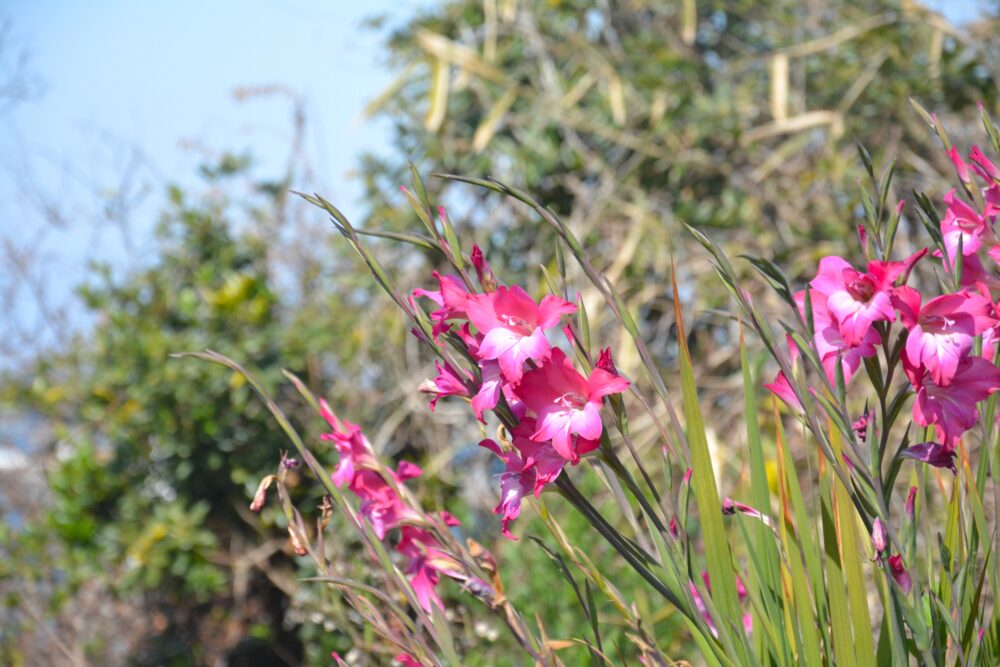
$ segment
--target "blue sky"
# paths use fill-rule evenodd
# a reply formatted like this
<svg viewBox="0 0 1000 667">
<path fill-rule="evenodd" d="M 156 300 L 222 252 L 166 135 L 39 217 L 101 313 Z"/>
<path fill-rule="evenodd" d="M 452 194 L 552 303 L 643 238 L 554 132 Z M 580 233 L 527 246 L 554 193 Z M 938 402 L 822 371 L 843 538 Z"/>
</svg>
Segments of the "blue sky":
<svg viewBox="0 0 1000 667">
<path fill-rule="evenodd" d="M 363 150 L 387 150 L 389 127 L 359 120 L 365 105 L 392 81 L 381 45 L 387 30 L 361 29 L 363 20 L 383 13 L 396 26 L 431 1 L 370 0 L 326 3 L 291 0 L 133 2 L 123 1 L 14 0 L 0 7 L 0 20 L 10 26 L 1 63 L 8 68 L 21 52 L 28 54 L 28 70 L 44 84 L 40 96 L 0 115 L 0 238 L 39 251 L 42 259 L 28 269 L 49 291 L 54 305 L 68 302 L 72 289 L 86 274 L 87 261 L 96 257 L 124 266 L 141 260 L 165 182 L 191 183 L 206 154 L 250 149 L 263 173 L 280 173 L 290 139 L 291 105 L 279 96 L 239 103 L 232 94 L 237 87 L 283 84 L 303 97 L 310 125 L 307 146 L 325 193 L 350 213 L 358 210 L 360 188 L 348 175 Z M 142 202 L 131 247 L 102 215 L 102 200 L 123 189 Z M 43 324 L 31 295 L 23 289 L 15 309 L 16 316 Z M 61 217 L 54 226 L 39 210 L 39 200 L 58 200 Z M 20 279 L 10 265 L 0 268 L 0 281 Z M 131 164 L 132 181 L 121 182 Z"/>
<path fill-rule="evenodd" d="M 386 13 L 391 27 L 434 3 L 430 0 L 309 1 L 305 0 L 127 1 L 7 0 L 0 9 L 0 22 L 10 22 L 0 64 L 7 67 L 21 51 L 29 55 L 28 69 L 44 83 L 41 96 L 0 114 L 0 237 L 20 248 L 36 248 L 41 260 L 26 269 L 49 291 L 54 306 L 70 302 L 71 289 L 85 277 L 87 260 L 100 257 L 123 267 L 141 261 L 165 182 L 193 183 L 196 167 L 211 153 L 249 148 L 264 171 L 278 168 L 288 152 L 290 106 L 278 97 L 239 104 L 233 97 L 235 87 L 282 83 L 302 96 L 311 125 L 307 141 L 324 193 L 355 217 L 360 208 L 358 184 L 347 176 L 364 150 L 388 150 L 389 127 L 359 120 L 362 109 L 394 76 L 384 65 L 381 43 L 386 33 L 360 29 L 364 18 Z M 102 219 L 102 199 L 121 191 L 132 192 L 143 208 L 132 246 L 123 243 L 121 234 Z M 958 21 L 974 16 L 977 3 L 971 0 L 940 0 L 931 3 Z M 23 290 L 13 310 L 29 327 L 45 323 L 30 294 Z M 54 226 L 43 215 L 38 202 L 57 199 L 62 216 Z M 0 283 L 18 279 L 14 267 L 0 265 Z M 129 165 L 134 166 L 132 182 L 120 182 Z"/>
</svg>

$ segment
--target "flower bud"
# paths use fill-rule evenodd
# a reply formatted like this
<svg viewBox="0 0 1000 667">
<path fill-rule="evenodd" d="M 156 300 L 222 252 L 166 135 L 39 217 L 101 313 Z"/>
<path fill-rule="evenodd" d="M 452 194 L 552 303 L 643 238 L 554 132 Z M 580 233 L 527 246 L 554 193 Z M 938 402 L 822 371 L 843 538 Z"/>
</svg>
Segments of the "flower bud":
<svg viewBox="0 0 1000 667">
<path fill-rule="evenodd" d="M 612 355 L 611 348 L 607 347 L 600 350 L 598 359 L 595 366 L 615 375 L 620 375 L 614 363 Z"/>
<path fill-rule="evenodd" d="M 485 292 L 491 292 L 497 289 L 498 284 L 491 267 L 489 263 L 485 258 L 481 250 L 477 245 L 473 245 L 471 256 L 471 261 L 476 270 L 479 282 Z"/>
<path fill-rule="evenodd" d="M 899 554 L 889 557 L 888 562 L 891 575 L 896 582 L 905 593 L 909 594 L 912 588 L 912 581 L 902 562 L 902 556 Z"/>
<path fill-rule="evenodd" d="M 886 550 L 886 536 L 884 526 L 879 518 L 875 518 L 871 536 L 873 548 L 875 549 L 876 555 L 880 555 Z"/>
<path fill-rule="evenodd" d="M 261 480 L 250 506 L 250 510 L 254 512 L 260 512 L 266 500 L 266 493 L 270 485 L 276 480 L 276 476 L 272 474 L 267 476 Z"/>
<path fill-rule="evenodd" d="M 917 486 L 910 486 L 907 497 L 905 502 L 904 509 L 905 514 L 910 521 L 913 521 L 915 513 L 915 502 L 917 490 Z"/>
</svg>

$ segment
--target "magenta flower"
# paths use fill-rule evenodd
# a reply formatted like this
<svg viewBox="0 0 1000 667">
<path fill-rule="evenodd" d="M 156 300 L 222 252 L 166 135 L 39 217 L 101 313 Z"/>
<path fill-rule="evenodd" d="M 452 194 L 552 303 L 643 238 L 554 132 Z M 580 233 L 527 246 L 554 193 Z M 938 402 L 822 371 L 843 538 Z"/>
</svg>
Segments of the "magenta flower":
<svg viewBox="0 0 1000 667">
<path fill-rule="evenodd" d="M 421 521 L 421 516 L 401 499 L 395 489 L 377 472 L 370 470 L 362 470 L 355 474 L 348 488 L 362 499 L 359 509 L 360 514 L 368 520 L 373 530 L 380 540 L 384 538 L 388 531 L 399 526 L 403 523 Z"/>
<path fill-rule="evenodd" d="M 495 441 L 488 439 L 479 442 L 481 446 L 493 452 L 504 462 L 506 469 L 500 476 L 501 498 L 500 502 L 492 512 L 501 515 L 502 533 L 510 539 L 516 539 L 509 531 L 509 524 L 520 516 L 523 497 L 532 494 L 538 497 L 545 485 L 551 483 L 559 476 L 566 461 L 547 443 L 537 443 L 522 434 L 529 433 L 534 429 L 534 424 L 529 420 L 515 429 L 514 440 L 515 450 L 503 451 Z"/>
<path fill-rule="evenodd" d="M 841 257 L 829 256 L 821 259 L 817 276 L 810 283 L 813 289 L 823 295 L 830 312 L 835 316 L 845 344 L 852 347 L 862 343 L 874 322 L 883 320 L 892 321 L 895 317 L 889 293 L 892 284 L 902 271 L 902 264 L 896 263 L 870 262 L 868 273 L 860 273 Z M 813 309 L 816 305 L 824 299 L 813 299 Z"/>
<path fill-rule="evenodd" d="M 831 383 L 836 382 L 836 366 L 839 358 L 842 367 L 845 383 L 848 382 L 861 365 L 863 359 L 876 354 L 876 346 L 882 342 L 878 332 L 871 328 L 867 329 L 855 343 L 849 345 L 843 335 L 843 329 L 838 318 L 832 310 L 828 308 L 822 293 L 815 289 L 810 292 L 814 322 L 814 342 L 818 356 Z M 794 298 L 804 318 L 805 316 L 805 291 L 795 293 Z"/>
<path fill-rule="evenodd" d="M 912 581 L 902 562 L 902 556 L 899 554 L 889 557 L 888 562 L 892 578 L 896 581 L 905 594 L 909 594 L 912 588 Z"/>
<path fill-rule="evenodd" d="M 575 312 L 577 306 L 553 295 L 546 295 L 538 305 L 520 286 L 499 287 L 491 293 L 472 296 L 465 305 L 468 318 L 484 337 L 479 346 L 478 355 L 481 360 L 498 360 L 503 376 L 510 382 L 518 383 L 522 376 L 524 363 L 530 359 L 540 364 L 547 358 L 551 348 L 544 331 L 557 325 L 562 315 Z"/>
<path fill-rule="evenodd" d="M 945 246 L 950 258 L 954 258 L 961 242 L 963 256 L 973 255 L 980 249 L 982 237 L 987 232 L 987 221 L 981 214 L 956 196 L 954 188 L 945 195 L 944 200 L 948 206 L 945 217 L 941 223 L 941 230 Z"/>
<path fill-rule="evenodd" d="M 978 147 L 973 145 L 968 158 L 973 162 L 972 168 L 981 178 L 988 182 L 996 183 L 1000 183 L 1000 171 L 995 164 L 986 157 Z"/>
<path fill-rule="evenodd" d="M 603 429 L 600 412 L 603 396 L 624 392 L 630 384 L 626 379 L 595 367 L 586 378 L 574 368 L 571 360 L 558 348 L 554 348 L 550 360 L 537 369 L 525 373 L 522 381 L 516 386 L 515 391 L 528 408 L 537 414 L 538 428 L 530 439 L 540 442 L 551 440 L 557 452 L 569 461 L 577 462 L 581 454 L 596 448 Z"/>
<path fill-rule="evenodd" d="M 950 469 L 953 473 L 957 475 L 957 468 L 954 462 L 956 454 L 953 448 L 938 443 L 928 442 L 911 446 L 899 453 L 901 457 L 924 462 L 931 466 Z M 911 498 L 909 495 L 906 502 L 909 507 L 908 514 L 912 520 L 912 509 Z M 916 487 L 911 487 L 911 495 L 915 495 Z"/>
<path fill-rule="evenodd" d="M 953 448 L 960 437 L 977 423 L 979 415 L 976 405 L 1000 388 L 1000 369 L 982 357 L 972 356 L 960 361 L 949 385 L 943 386 L 937 384 L 925 366 L 914 364 L 904 349 L 903 358 L 904 369 L 916 393 L 913 412 L 915 422 L 922 426 L 934 425 L 939 439 L 949 448 Z"/>
<path fill-rule="evenodd" d="M 465 382 L 469 380 L 468 374 L 465 378 L 449 364 L 435 361 L 435 367 L 438 375 L 433 379 L 426 380 L 419 386 L 418 390 L 432 395 L 430 402 L 430 408 L 433 413 L 439 399 L 446 396 L 469 396 L 469 390 Z"/>
<path fill-rule="evenodd" d="M 924 365 L 937 385 L 946 386 L 951 383 L 959 363 L 972 348 L 974 337 L 987 329 L 992 323 L 989 313 L 991 302 L 977 295 L 965 293 L 943 295 L 933 299 L 921 306 L 921 294 L 914 289 L 906 286 L 895 289 L 894 302 L 899 309 L 901 320 L 909 330 L 906 346 L 906 353 L 912 363 Z"/>
<path fill-rule="evenodd" d="M 319 436 L 324 440 L 332 441 L 340 454 L 340 458 L 336 469 L 331 476 L 333 482 L 339 487 L 350 484 L 358 470 L 363 469 L 373 470 L 378 468 L 378 463 L 370 444 L 358 426 L 346 420 L 339 420 L 324 399 L 319 399 L 320 413 L 331 427 L 333 432 Z"/>
<path fill-rule="evenodd" d="M 449 329 L 448 321 L 455 319 L 467 319 L 465 308 L 468 301 L 473 295 L 468 292 L 464 283 L 459 277 L 452 275 L 441 275 L 436 271 L 432 274 L 439 281 L 439 290 L 414 289 L 413 295 L 431 299 L 439 308 L 431 313 L 430 317 L 434 320 L 433 334 L 435 338 Z"/>
</svg>

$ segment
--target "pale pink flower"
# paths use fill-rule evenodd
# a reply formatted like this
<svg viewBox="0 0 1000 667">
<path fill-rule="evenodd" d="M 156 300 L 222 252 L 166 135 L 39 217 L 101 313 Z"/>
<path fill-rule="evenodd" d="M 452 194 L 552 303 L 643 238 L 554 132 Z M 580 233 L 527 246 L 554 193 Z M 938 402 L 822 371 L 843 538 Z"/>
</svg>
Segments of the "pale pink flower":
<svg viewBox="0 0 1000 667">
<path fill-rule="evenodd" d="M 626 379 L 595 367 L 586 378 L 574 368 L 572 361 L 559 348 L 555 348 L 550 359 L 539 368 L 525 373 L 522 381 L 516 386 L 515 391 L 528 408 L 537 414 L 538 429 L 530 438 L 538 442 L 551 440 L 557 452 L 569 461 L 577 462 L 581 454 L 596 447 L 603 431 L 600 410 L 603 396 L 624 392 L 630 384 Z"/>
<path fill-rule="evenodd" d="M 562 315 L 575 312 L 576 306 L 554 295 L 546 295 L 538 305 L 520 286 L 499 287 L 491 293 L 472 296 L 465 305 L 468 318 L 484 337 L 479 345 L 478 354 L 480 360 L 497 360 L 504 376 L 508 381 L 516 383 L 522 378 L 524 362 L 530 359 L 541 364 L 548 356 L 551 348 L 544 331 L 557 326 Z"/>
</svg>

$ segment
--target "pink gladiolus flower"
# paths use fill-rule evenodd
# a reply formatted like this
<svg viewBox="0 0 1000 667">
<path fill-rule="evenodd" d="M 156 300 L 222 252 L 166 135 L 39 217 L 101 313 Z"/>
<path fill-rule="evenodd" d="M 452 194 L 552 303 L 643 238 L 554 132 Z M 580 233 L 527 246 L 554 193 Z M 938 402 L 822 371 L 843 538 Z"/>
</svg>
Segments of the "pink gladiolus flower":
<svg viewBox="0 0 1000 667">
<path fill-rule="evenodd" d="M 953 448 L 960 437 L 977 423 L 979 415 L 976 405 L 1000 388 L 1000 369 L 982 357 L 972 356 L 960 361 L 949 385 L 943 386 L 937 384 L 925 366 L 915 364 L 904 350 L 902 357 L 904 369 L 916 392 L 913 413 L 915 422 L 922 426 L 934 425 L 939 438 L 948 448 Z"/>
<path fill-rule="evenodd" d="M 867 438 L 868 428 L 871 425 L 873 416 L 867 407 L 864 412 L 852 425 L 852 428 L 855 434 L 861 442 L 865 442 Z"/>
<path fill-rule="evenodd" d="M 732 515 L 738 512 L 757 519 L 766 525 L 771 527 L 771 522 L 768 516 L 751 506 L 735 501 L 726 496 L 722 503 L 722 511 L 724 515 Z"/>
<path fill-rule="evenodd" d="M 355 473 L 348 488 L 362 499 L 359 511 L 370 523 L 373 530 L 380 540 L 384 538 L 388 531 L 407 521 L 420 521 L 420 515 L 406 504 L 379 473 L 369 470 L 363 470 Z"/>
<path fill-rule="evenodd" d="M 423 667 L 423 663 L 414 658 L 410 654 L 402 653 L 395 656 L 394 661 L 399 662 L 402 667 Z"/>
<path fill-rule="evenodd" d="M 914 289 L 906 286 L 895 289 L 894 302 L 899 309 L 902 322 L 909 330 L 906 346 L 906 354 L 912 363 L 925 365 L 937 385 L 946 386 L 951 383 L 959 363 L 971 349 L 974 337 L 988 328 L 992 323 L 988 313 L 992 304 L 981 296 L 965 293 L 948 294 L 932 299 L 921 307 L 921 295 Z"/>
<path fill-rule="evenodd" d="M 951 447 L 932 442 L 928 442 L 911 446 L 901 452 L 901 457 L 924 462 L 931 466 L 950 469 L 953 473 L 957 475 L 957 468 L 954 461 L 956 454 Z M 915 494 L 916 487 L 911 487 L 911 492 Z M 911 502 L 908 495 L 907 503 Z M 912 518 L 912 512 L 909 517 Z"/>
<path fill-rule="evenodd" d="M 546 295 L 538 305 L 521 287 L 515 285 L 511 288 L 501 287 L 490 293 L 470 297 L 465 306 L 468 318 L 484 337 L 479 346 L 478 355 L 481 360 L 497 360 L 504 376 L 510 382 L 518 383 L 522 377 L 524 364 L 529 358 L 539 364 L 547 359 L 551 348 L 544 331 L 557 325 L 562 315 L 575 312 L 577 306 L 553 295 Z"/>
<path fill-rule="evenodd" d="M 902 558 L 900 554 L 889 557 L 888 562 L 891 575 L 896 582 L 905 594 L 909 594 L 912 588 L 912 581 L 902 562 Z"/>
<path fill-rule="evenodd" d="M 945 246 L 951 259 L 955 257 L 960 243 L 962 247 L 962 254 L 966 256 L 975 254 L 980 249 L 982 237 L 987 230 L 987 221 L 973 208 L 957 197 L 954 188 L 945 195 L 944 200 L 948 206 L 945 217 L 941 224 L 941 230 Z"/>
<path fill-rule="evenodd" d="M 963 183 L 967 184 L 971 183 L 971 179 L 968 167 L 958 151 L 957 147 L 953 146 L 947 153 L 956 169 L 957 174 L 959 178 Z"/>
<path fill-rule="evenodd" d="M 554 481 L 559 475 L 566 462 L 548 443 L 537 443 L 517 433 L 521 428 L 515 430 L 514 441 L 515 449 L 511 451 L 503 451 L 495 441 L 489 439 L 481 441 L 479 445 L 492 451 L 505 463 L 506 471 L 500 475 L 501 497 L 500 503 L 492 511 L 502 517 L 502 533 L 510 539 L 516 539 L 509 531 L 509 524 L 520 516 L 522 499 L 531 493 L 538 497 L 545 485 Z M 534 424 L 526 424 L 522 432 L 527 433 L 534 429 Z"/>
<path fill-rule="evenodd" d="M 319 399 L 320 413 L 332 428 L 332 432 L 319 436 L 324 440 L 332 441 L 340 454 L 338 465 L 331 477 L 334 483 L 339 487 L 351 483 L 358 469 L 377 469 L 378 463 L 369 443 L 359 427 L 346 420 L 339 420 L 329 407 L 325 400 Z"/>
<path fill-rule="evenodd" d="M 414 296 L 422 296 L 430 299 L 439 306 L 438 310 L 432 312 L 430 316 L 435 322 L 433 329 L 433 334 L 435 338 L 449 329 L 448 320 L 459 319 L 468 319 L 465 310 L 466 304 L 473 295 L 468 292 L 464 283 L 460 278 L 452 275 L 441 275 L 436 271 L 432 274 L 439 281 L 439 290 L 414 289 Z"/>
<path fill-rule="evenodd" d="M 1000 171 L 995 164 L 986 157 L 978 147 L 973 145 L 970 152 L 969 158 L 973 163 L 972 167 L 980 177 L 989 182 L 1000 183 Z"/>
<path fill-rule="evenodd" d="M 810 297 L 813 312 L 815 337 L 814 344 L 827 376 L 831 383 L 835 383 L 837 375 L 836 366 L 839 358 L 842 367 L 845 383 L 849 382 L 864 358 L 876 355 L 876 347 L 881 341 L 879 333 L 869 327 L 855 343 L 849 345 L 842 334 L 844 330 L 835 314 L 826 306 L 822 293 L 817 290 L 811 290 Z M 805 291 L 795 293 L 794 298 L 804 318 L 805 316 Z"/>
<path fill-rule="evenodd" d="M 910 486 L 904 506 L 904 513 L 911 522 L 914 518 L 915 510 L 915 502 L 917 490 L 917 486 Z"/>
<path fill-rule="evenodd" d="M 540 367 L 525 374 L 515 391 L 528 408 L 537 414 L 538 429 L 530 438 L 538 442 L 551 440 L 557 452 L 569 461 L 577 462 L 581 454 L 596 448 L 603 429 L 600 412 L 603 396 L 624 392 L 631 383 L 598 367 L 592 370 L 589 377 L 584 377 L 574 367 L 571 360 L 557 347 L 552 352 L 551 359 Z"/>
<path fill-rule="evenodd" d="M 810 283 L 813 289 L 825 297 L 826 305 L 837 321 L 840 333 L 846 345 L 852 347 L 862 344 L 873 323 L 877 321 L 891 321 L 896 317 L 888 290 L 903 271 L 902 263 L 870 262 L 867 273 L 860 273 L 841 257 L 829 256 L 821 259 L 817 276 Z M 823 299 L 813 298 L 814 311 Z"/>
<path fill-rule="evenodd" d="M 876 518 L 874 522 L 871 537 L 873 547 L 877 555 L 881 555 L 886 550 L 886 535 L 884 527 L 880 519 Z"/>
<path fill-rule="evenodd" d="M 435 367 L 438 375 L 433 379 L 426 380 L 419 386 L 418 390 L 432 395 L 430 402 L 430 408 L 433 413 L 439 399 L 446 396 L 469 396 L 469 390 L 465 382 L 472 378 L 464 377 L 449 364 L 435 361 Z"/>
</svg>

